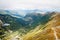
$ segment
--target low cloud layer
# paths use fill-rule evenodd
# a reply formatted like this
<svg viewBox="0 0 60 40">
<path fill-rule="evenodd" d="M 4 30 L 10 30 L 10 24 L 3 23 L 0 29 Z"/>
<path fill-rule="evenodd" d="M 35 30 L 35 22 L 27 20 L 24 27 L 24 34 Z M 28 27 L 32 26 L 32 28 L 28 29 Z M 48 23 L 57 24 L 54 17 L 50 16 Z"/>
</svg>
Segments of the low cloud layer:
<svg viewBox="0 0 60 40">
<path fill-rule="evenodd" d="M 60 10 L 60 0 L 0 0 L 0 9 L 51 9 Z"/>
</svg>

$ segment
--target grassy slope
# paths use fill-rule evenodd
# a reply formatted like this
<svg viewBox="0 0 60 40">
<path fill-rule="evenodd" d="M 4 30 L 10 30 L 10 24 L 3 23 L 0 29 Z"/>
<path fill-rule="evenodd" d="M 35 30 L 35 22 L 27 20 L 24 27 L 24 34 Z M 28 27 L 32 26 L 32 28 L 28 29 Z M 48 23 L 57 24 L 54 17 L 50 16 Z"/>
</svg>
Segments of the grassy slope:
<svg viewBox="0 0 60 40">
<path fill-rule="evenodd" d="M 60 23 L 60 14 L 58 13 L 57 15 L 57 13 L 51 17 L 53 19 L 47 23 L 44 27 L 44 30 L 43 28 L 38 30 L 38 31 L 33 30 L 33 32 L 29 32 L 28 34 L 23 37 L 23 40 L 58 40 L 60 37 L 60 32 L 59 34 L 60 30 L 60 27 L 59 29 Z"/>
</svg>

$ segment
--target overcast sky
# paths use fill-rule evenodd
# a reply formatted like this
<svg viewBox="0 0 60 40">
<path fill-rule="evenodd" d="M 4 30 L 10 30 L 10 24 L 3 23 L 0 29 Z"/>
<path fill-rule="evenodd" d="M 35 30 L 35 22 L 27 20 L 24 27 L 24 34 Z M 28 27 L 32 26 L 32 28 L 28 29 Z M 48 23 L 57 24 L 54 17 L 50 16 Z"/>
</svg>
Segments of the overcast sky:
<svg viewBox="0 0 60 40">
<path fill-rule="evenodd" d="M 51 9 L 60 10 L 60 0 L 0 0 L 0 9 Z"/>
</svg>

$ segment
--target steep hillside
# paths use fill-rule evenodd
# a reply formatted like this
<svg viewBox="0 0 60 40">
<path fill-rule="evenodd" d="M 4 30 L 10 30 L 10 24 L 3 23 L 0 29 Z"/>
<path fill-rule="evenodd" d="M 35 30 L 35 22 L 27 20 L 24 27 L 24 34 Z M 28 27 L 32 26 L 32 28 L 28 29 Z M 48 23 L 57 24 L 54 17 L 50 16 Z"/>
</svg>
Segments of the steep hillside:
<svg viewBox="0 0 60 40">
<path fill-rule="evenodd" d="M 12 33 L 6 32 L 7 33 L 6 36 L 4 38 L 6 38 L 6 40 L 10 40 L 12 38 L 13 39 L 15 37 L 19 35 L 19 36 L 25 36 L 26 32 L 28 36 L 27 38 L 29 37 L 30 38 L 30 36 L 33 37 L 33 33 L 34 35 L 42 31 L 45 28 L 46 25 L 48 25 L 46 23 L 49 22 L 52 19 L 52 15 L 54 15 L 55 14 L 55 12 L 52 12 L 50 13 L 50 12 L 47 12 L 46 14 L 43 15 L 43 14 L 40 13 L 28 13 L 28 14 L 26 14 L 26 16 L 22 17 L 21 16 L 18 16 L 22 18 L 17 18 L 17 17 L 15 17 L 9 14 L 9 13 L 11 13 L 11 11 L 3 11 L 3 12 L 0 12 L 0 20 L 2 20 L 3 21 L 3 23 L 9 23 L 10 25 L 9 27 L 6 27 L 8 30 L 5 30 L 5 31 L 12 31 Z M 17 16 L 16 14 L 15 16 Z M 39 30 L 41 30 L 39 31 Z M 13 12 L 12 12 L 13 13 Z M 46 25 L 45 25 L 46 24 Z M 30 30 L 31 30 L 31 31 Z M 30 32 L 29 31 L 30 31 Z M 28 33 L 29 32 L 29 33 Z M 32 35 L 32 36 L 31 35 Z M 24 37 L 25 38 L 25 37 Z M 4 40 L 5 40 L 5 39 Z M 25 39 L 24 39 L 25 40 Z"/>
<path fill-rule="evenodd" d="M 47 13 L 43 15 L 44 14 L 38 13 L 33 12 L 35 13 L 27 13 L 26 16 L 23 17 L 21 16 L 20 16 L 19 15 L 18 12 L 17 12 L 10 10 L 11 11 L 5 10 L 0 10 L 0 21 L 1 19 L 4 23 L 8 23 L 11 24 L 10 27 L 11 30 L 15 31 L 21 28 L 23 28 L 29 30 L 33 29 L 37 26 L 39 25 L 43 25 L 49 21 L 50 19 L 49 18 L 54 14 Z M 19 16 L 19 17 L 20 18 L 15 17 L 15 16 Z M 16 13 L 18 14 L 13 14 Z M 21 19 L 20 17 L 22 17 Z"/>
<path fill-rule="evenodd" d="M 60 13 L 56 12 L 55 15 L 54 15 L 50 18 L 51 20 L 46 24 L 45 25 L 45 26 L 37 31 L 34 32 L 34 29 L 33 32 L 26 33 L 28 34 L 24 36 L 23 39 L 24 40 L 60 40 Z"/>
<path fill-rule="evenodd" d="M 15 30 L 16 32 L 16 30 L 20 28 L 17 28 L 23 26 L 15 20 L 18 19 L 7 14 L 0 14 L 0 20 L 2 20 L 4 24 L 5 23 L 9 23 L 10 25 L 10 29 L 14 31 Z"/>
</svg>

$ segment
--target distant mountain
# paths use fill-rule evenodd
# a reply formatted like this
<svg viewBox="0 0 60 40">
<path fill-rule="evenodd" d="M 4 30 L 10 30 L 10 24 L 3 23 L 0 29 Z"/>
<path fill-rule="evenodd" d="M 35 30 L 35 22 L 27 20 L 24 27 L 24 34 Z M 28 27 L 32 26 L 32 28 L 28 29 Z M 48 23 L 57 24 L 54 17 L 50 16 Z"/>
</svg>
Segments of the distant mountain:
<svg viewBox="0 0 60 40">
<path fill-rule="evenodd" d="M 44 11 L 39 10 L 35 9 L 37 10 L 0 10 L 0 14 L 8 14 L 14 17 L 20 18 L 25 16 L 26 14 L 33 13 L 42 13 Z"/>
<path fill-rule="evenodd" d="M 7 14 L 12 16 L 18 18 L 24 17 L 25 16 L 20 14 L 23 14 L 18 12 L 19 11 L 7 10 L 0 10 L 0 14 Z"/>
<path fill-rule="evenodd" d="M 34 25 L 38 26 L 37 25 L 43 24 L 42 25 L 48 22 L 49 21 L 51 16 L 55 14 L 51 13 L 47 13 L 43 14 L 39 13 L 32 13 L 28 14 L 22 19 L 26 21 L 26 24 L 24 25 L 28 24 L 29 25 L 30 23 L 30 26 Z M 27 24 L 27 22 L 28 22 L 28 23 Z"/>
<path fill-rule="evenodd" d="M 48 12 L 44 14 L 39 13 L 35 12 L 33 12 L 31 13 L 30 11 L 24 16 L 25 17 L 21 16 L 14 11 L 10 10 L 12 11 L 6 10 L 1 10 L 0 13 L 0 21 L 1 19 L 4 23 L 8 23 L 11 24 L 10 27 L 11 30 L 14 31 L 18 30 L 22 28 L 25 30 L 29 31 L 29 30 L 33 29 L 37 26 L 39 25 L 43 25 L 47 23 L 50 19 L 51 16 L 55 14 L 50 14 L 52 13 Z M 27 12 L 27 11 L 26 10 L 26 12 Z M 15 13 L 17 14 L 14 14 Z M 30 12 L 30 13 L 29 13 L 29 12 Z"/>
</svg>

